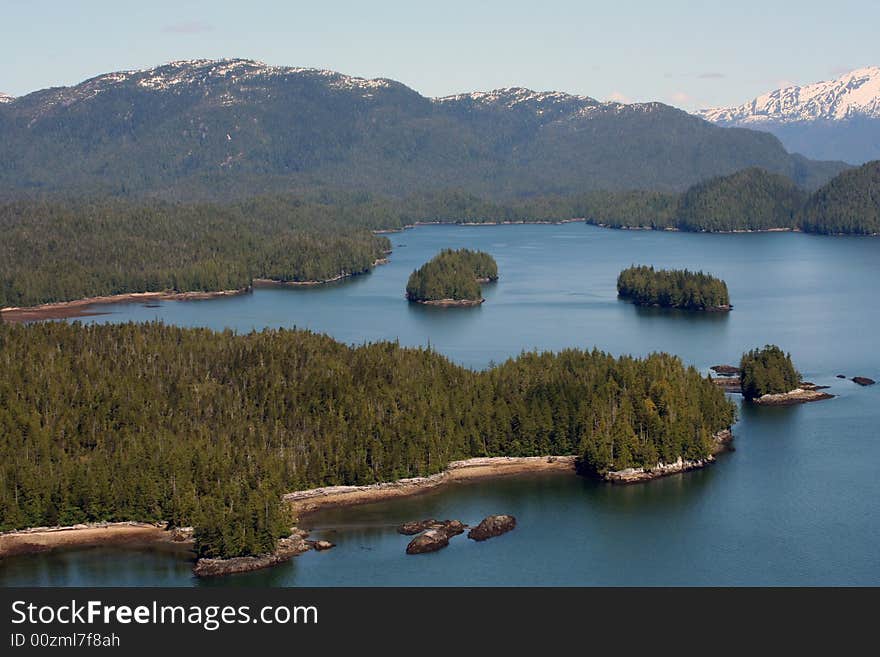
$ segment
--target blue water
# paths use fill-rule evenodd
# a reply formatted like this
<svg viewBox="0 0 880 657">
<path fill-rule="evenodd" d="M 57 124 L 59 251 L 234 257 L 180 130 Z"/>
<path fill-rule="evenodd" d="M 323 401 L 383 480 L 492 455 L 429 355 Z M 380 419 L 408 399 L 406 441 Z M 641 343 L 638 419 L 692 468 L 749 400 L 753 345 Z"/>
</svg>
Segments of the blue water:
<svg viewBox="0 0 880 657">
<path fill-rule="evenodd" d="M 718 235 L 604 230 L 578 223 L 556 226 L 424 227 L 392 235 L 392 262 L 369 274 L 336 285 L 307 289 L 257 289 L 253 294 L 213 300 L 95 307 L 105 313 L 84 319 L 97 322 L 159 319 L 168 323 L 248 330 L 282 326 L 308 328 L 354 344 L 387 338 L 408 345 L 429 345 L 468 367 L 484 367 L 529 349 L 598 348 L 617 354 L 668 351 L 699 367 L 736 362 L 743 350 L 773 342 L 789 351 L 806 379 L 830 386 L 835 400 L 788 408 L 743 408 L 736 429 L 736 449 L 710 468 L 631 487 L 616 487 L 566 475 L 530 476 L 453 485 L 412 498 L 326 512 L 308 519 L 316 535 L 332 539 L 339 547 L 324 553 L 308 553 L 272 570 L 202 582 L 191 578 L 189 562 L 179 554 L 99 548 L 13 558 L 0 563 L 0 584 L 267 585 L 290 586 L 350 585 L 825 584 L 880 584 L 880 515 L 876 508 L 880 485 L 874 471 L 880 460 L 880 386 L 862 388 L 835 375 L 880 377 L 880 356 L 874 346 L 878 319 L 875 286 L 880 277 L 880 240 L 785 234 Z M 616 273 L 631 263 L 702 269 L 726 279 L 735 309 L 729 314 L 694 314 L 639 308 L 616 299 Z M 497 259 L 502 279 L 483 288 L 487 302 L 478 308 L 437 309 L 407 304 L 402 295 L 408 274 L 443 247 L 486 249 Z M 431 516 L 457 518 L 473 524 L 489 513 L 514 513 L 520 523 L 514 532 L 480 545 L 458 536 L 445 551 L 416 557 L 403 554 L 407 539 L 393 530 L 399 522 Z"/>
</svg>

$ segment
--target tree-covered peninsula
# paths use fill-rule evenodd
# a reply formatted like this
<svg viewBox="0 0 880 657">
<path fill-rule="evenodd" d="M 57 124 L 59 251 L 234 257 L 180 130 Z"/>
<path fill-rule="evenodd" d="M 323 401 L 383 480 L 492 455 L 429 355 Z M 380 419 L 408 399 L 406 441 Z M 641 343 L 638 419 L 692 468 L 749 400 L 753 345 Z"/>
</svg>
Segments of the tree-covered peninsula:
<svg viewBox="0 0 880 657">
<path fill-rule="evenodd" d="M 406 288 L 406 296 L 410 301 L 428 304 L 443 305 L 473 305 L 482 303 L 481 283 L 495 281 L 498 277 L 497 264 L 492 256 L 484 252 L 465 249 L 445 249 L 410 275 Z"/>
<path fill-rule="evenodd" d="M 678 309 L 702 311 L 729 311 L 731 307 L 727 286 L 724 281 L 702 272 L 693 272 L 686 270 L 655 270 L 653 266 L 630 266 L 619 274 L 617 286 L 619 296 L 636 304 Z"/>
<path fill-rule="evenodd" d="M 714 450 L 713 434 L 732 425 L 735 409 L 718 387 L 673 356 L 658 353 L 642 359 L 581 350 L 525 354 L 482 372 L 458 366 L 430 349 L 413 349 L 386 342 L 351 347 L 307 331 L 269 330 L 242 335 L 158 324 L 89 325 L 44 322 L 0 327 L 0 529 L 100 521 L 166 521 L 177 526 L 195 525 L 199 556 L 233 556 L 269 552 L 291 524 L 280 501 L 283 493 L 324 485 L 363 484 L 437 473 L 453 460 L 478 456 L 580 455 L 587 469 L 599 472 L 705 458 Z"/>
<path fill-rule="evenodd" d="M 358 225 L 359 217 L 370 215 L 367 208 L 359 215 L 343 202 L 326 203 L 288 198 L 262 198 L 234 204 L 186 204 L 144 200 L 135 202 L 111 199 L 39 200 L 0 203 L 0 308 L 76 300 L 80 298 L 146 292 L 211 292 L 247 288 L 255 278 L 289 281 L 321 281 L 369 271 L 390 249 L 390 241 Z"/>
<path fill-rule="evenodd" d="M 748 400 L 754 400 L 766 395 L 772 395 L 788 393 L 798 388 L 801 380 L 800 375 L 792 361 L 791 356 L 775 345 L 768 345 L 760 349 L 755 349 L 743 354 L 740 364 L 741 387 L 744 398 Z"/>
</svg>

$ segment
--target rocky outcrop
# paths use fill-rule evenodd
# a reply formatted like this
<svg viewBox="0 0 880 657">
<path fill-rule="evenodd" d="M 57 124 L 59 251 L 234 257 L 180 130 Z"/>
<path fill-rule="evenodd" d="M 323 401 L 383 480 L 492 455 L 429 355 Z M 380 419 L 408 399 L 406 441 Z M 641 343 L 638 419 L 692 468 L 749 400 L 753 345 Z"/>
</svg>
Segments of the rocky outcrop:
<svg viewBox="0 0 880 657">
<path fill-rule="evenodd" d="M 846 379 L 846 375 L 842 374 L 838 374 L 837 376 L 836 374 L 836 378 L 841 379 Z"/>
<path fill-rule="evenodd" d="M 399 533 L 409 535 L 422 532 L 409 543 L 406 549 L 406 554 L 418 554 L 436 551 L 447 546 L 449 541 L 452 537 L 462 534 L 468 526 L 458 520 L 449 520 L 439 521 L 432 519 L 419 521 L 405 523 L 398 528 Z"/>
<path fill-rule="evenodd" d="M 447 532 L 451 536 L 457 535 L 463 533 L 467 526 L 458 520 L 449 520 L 439 521 L 435 519 L 426 519 L 426 520 L 406 522 L 398 527 L 398 533 L 406 535 L 414 535 L 430 529 L 440 529 Z"/>
<path fill-rule="evenodd" d="M 716 385 L 722 388 L 725 392 L 732 393 L 742 393 L 741 380 L 738 376 L 731 376 L 723 375 L 722 377 L 716 378 L 711 378 L 711 381 Z"/>
<path fill-rule="evenodd" d="M 426 519 L 426 520 L 406 522 L 399 526 L 397 530 L 399 534 L 408 535 L 415 535 L 437 525 L 438 521 L 434 519 Z"/>
<path fill-rule="evenodd" d="M 702 468 L 714 462 L 718 453 L 733 450 L 732 443 L 734 436 L 730 429 L 724 429 L 714 434 L 712 453 L 704 459 L 687 460 L 680 457 L 675 461 L 668 463 L 660 462 L 652 468 L 629 468 L 603 473 L 602 478 L 612 483 L 619 484 L 628 484 L 645 482 L 665 476 Z"/>
<path fill-rule="evenodd" d="M 819 401 L 833 398 L 834 395 L 814 389 L 805 389 L 800 387 L 785 393 L 767 394 L 751 400 L 753 404 L 765 406 L 784 406 Z"/>
<path fill-rule="evenodd" d="M 328 550 L 336 546 L 335 544 L 329 541 L 325 540 L 310 540 L 306 542 L 310 548 L 316 551 L 323 551 Z"/>
<path fill-rule="evenodd" d="M 874 385 L 876 382 L 872 379 L 865 377 L 860 376 L 852 377 L 852 381 L 859 385 L 864 386 Z"/>
<path fill-rule="evenodd" d="M 289 537 L 279 539 L 277 547 L 272 553 L 256 556 L 235 557 L 226 559 L 203 558 L 198 560 L 192 571 L 197 577 L 210 577 L 248 572 L 274 566 L 286 562 L 291 558 L 309 550 L 311 546 L 305 539 L 308 533 L 295 529 Z"/>
<path fill-rule="evenodd" d="M 450 537 L 443 529 L 429 529 L 414 538 L 407 546 L 406 553 L 412 555 L 433 552 L 437 551 L 448 546 Z"/>
<path fill-rule="evenodd" d="M 739 376 L 741 372 L 740 368 L 735 366 L 727 365 L 722 364 L 713 366 L 709 369 L 721 376 Z"/>
<path fill-rule="evenodd" d="M 639 483 L 670 475 L 701 468 L 714 461 L 714 457 L 710 456 L 705 459 L 691 460 L 686 460 L 681 457 L 670 463 L 660 462 L 651 468 L 627 468 L 605 473 L 604 479 L 612 483 L 621 484 Z"/>
<path fill-rule="evenodd" d="M 493 515 L 485 518 L 475 527 L 468 532 L 468 538 L 477 541 L 483 541 L 493 537 L 499 536 L 512 530 L 516 527 L 516 518 L 510 515 Z"/>
<path fill-rule="evenodd" d="M 176 527 L 170 531 L 170 540 L 173 542 L 185 542 L 193 540 L 194 536 L 194 527 Z"/>
</svg>

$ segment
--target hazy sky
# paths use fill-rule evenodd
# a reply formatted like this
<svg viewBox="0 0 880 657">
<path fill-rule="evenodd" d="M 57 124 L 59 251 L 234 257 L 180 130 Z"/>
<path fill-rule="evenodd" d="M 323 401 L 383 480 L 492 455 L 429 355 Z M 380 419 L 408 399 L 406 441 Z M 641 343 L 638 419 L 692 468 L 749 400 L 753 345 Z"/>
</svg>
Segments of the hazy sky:
<svg viewBox="0 0 880 657">
<path fill-rule="evenodd" d="M 683 2 L 679 0 L 578 2 L 557 0 L 508 1 L 312 1 L 216 0 L 206 1 L 0 0 L 0 56 L 0 91 L 18 95 L 49 86 L 68 85 L 107 71 L 148 67 L 176 59 L 238 57 L 258 59 L 271 64 L 326 68 L 364 77 L 390 77 L 430 96 L 509 86 L 580 93 L 601 99 L 658 100 L 686 108 L 736 104 L 789 82 L 806 83 L 833 77 L 845 70 L 880 63 L 880 0 Z"/>
</svg>

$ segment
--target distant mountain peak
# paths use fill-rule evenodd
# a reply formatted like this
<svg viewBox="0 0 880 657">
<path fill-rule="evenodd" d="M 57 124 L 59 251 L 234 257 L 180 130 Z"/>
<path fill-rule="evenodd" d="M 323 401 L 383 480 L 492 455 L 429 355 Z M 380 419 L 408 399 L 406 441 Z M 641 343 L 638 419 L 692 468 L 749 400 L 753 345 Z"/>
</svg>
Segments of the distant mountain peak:
<svg viewBox="0 0 880 657">
<path fill-rule="evenodd" d="M 8 103 L 13 101 L 14 97 L 4 93 L 0 92 L 0 104 Z"/>
<path fill-rule="evenodd" d="M 880 118 L 880 66 L 868 66 L 848 72 L 832 80 L 803 85 L 794 85 L 771 91 L 737 107 L 703 109 L 696 114 L 715 123 L 745 125 L 769 122 L 786 123 L 813 121 L 819 120 L 836 121 L 859 117 Z"/>
</svg>

